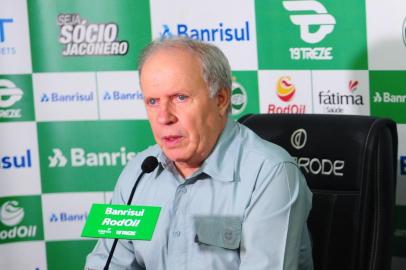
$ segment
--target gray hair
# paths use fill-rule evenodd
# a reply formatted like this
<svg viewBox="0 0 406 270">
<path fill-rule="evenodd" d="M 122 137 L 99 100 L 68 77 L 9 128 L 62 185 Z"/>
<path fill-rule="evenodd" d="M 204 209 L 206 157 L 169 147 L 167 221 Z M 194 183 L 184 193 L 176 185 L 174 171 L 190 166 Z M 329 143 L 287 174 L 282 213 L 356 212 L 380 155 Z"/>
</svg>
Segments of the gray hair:
<svg viewBox="0 0 406 270">
<path fill-rule="evenodd" d="M 203 80 L 207 83 L 209 90 L 209 96 L 214 97 L 220 89 L 225 89 L 230 92 L 232 88 L 231 69 L 229 63 L 225 55 L 218 47 L 204 42 L 183 37 L 171 37 L 163 39 L 161 38 L 153 40 L 142 52 L 139 59 L 139 66 L 138 70 L 141 77 L 142 68 L 149 56 L 160 49 L 169 48 L 185 48 L 190 50 L 199 57 L 202 65 L 203 74 Z"/>
</svg>

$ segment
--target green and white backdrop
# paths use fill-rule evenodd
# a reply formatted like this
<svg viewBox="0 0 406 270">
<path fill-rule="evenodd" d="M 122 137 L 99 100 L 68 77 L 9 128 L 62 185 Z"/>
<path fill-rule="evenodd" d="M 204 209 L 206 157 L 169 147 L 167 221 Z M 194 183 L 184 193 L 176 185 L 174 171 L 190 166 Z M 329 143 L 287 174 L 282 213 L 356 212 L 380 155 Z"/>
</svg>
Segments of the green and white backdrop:
<svg viewBox="0 0 406 270">
<path fill-rule="evenodd" d="M 230 60 L 233 72 L 233 117 L 237 118 L 246 113 L 319 113 L 354 114 L 390 117 L 398 123 L 399 138 L 397 206 L 395 240 L 393 248 L 393 269 L 405 269 L 406 263 L 406 17 L 406 2 L 402 0 L 316 0 L 306 1 L 284 0 L 209 0 L 201 1 L 179 0 L 0 0 L 0 270 L 83 269 L 85 256 L 95 244 L 95 240 L 81 239 L 80 234 L 91 204 L 107 202 L 120 171 L 132 156 L 154 142 L 143 105 L 137 70 L 137 59 L 141 48 L 154 38 L 173 35 L 184 35 L 214 43 L 222 49 Z"/>
</svg>

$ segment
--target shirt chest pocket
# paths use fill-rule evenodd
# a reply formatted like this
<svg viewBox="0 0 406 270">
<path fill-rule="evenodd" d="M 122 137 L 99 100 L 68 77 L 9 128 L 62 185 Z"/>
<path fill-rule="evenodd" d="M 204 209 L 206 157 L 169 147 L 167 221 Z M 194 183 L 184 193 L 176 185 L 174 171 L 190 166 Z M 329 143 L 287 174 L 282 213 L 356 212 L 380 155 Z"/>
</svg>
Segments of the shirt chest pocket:
<svg viewBox="0 0 406 270">
<path fill-rule="evenodd" d="M 199 244 L 209 245 L 232 250 L 239 248 L 241 240 L 241 236 L 242 222 L 240 217 L 236 217 L 212 216 L 200 216 L 195 218 L 196 232 L 195 241 Z"/>
</svg>

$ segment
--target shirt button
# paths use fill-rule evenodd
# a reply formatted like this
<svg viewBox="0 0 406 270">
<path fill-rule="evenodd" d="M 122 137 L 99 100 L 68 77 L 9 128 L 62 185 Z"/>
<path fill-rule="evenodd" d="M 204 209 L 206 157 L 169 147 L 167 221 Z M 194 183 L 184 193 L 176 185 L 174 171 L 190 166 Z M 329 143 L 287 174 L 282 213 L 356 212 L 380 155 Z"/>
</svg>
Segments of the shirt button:
<svg viewBox="0 0 406 270">
<path fill-rule="evenodd" d="M 180 231 L 176 231 L 174 232 L 173 233 L 174 238 L 175 237 L 179 237 L 180 235 Z"/>
<path fill-rule="evenodd" d="M 181 193 L 186 193 L 187 192 L 187 188 L 185 187 L 181 187 L 180 190 Z"/>
</svg>

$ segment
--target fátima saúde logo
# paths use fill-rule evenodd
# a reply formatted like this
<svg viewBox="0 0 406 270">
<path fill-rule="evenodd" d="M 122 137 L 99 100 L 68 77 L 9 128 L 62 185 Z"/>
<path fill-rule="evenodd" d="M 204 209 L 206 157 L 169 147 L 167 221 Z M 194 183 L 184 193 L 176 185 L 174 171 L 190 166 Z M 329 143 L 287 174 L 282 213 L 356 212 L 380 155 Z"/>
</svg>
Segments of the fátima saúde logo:
<svg viewBox="0 0 406 270">
<path fill-rule="evenodd" d="M 21 109 L 13 109 L 9 107 L 11 107 L 15 104 L 22 99 L 24 93 L 23 92 L 20 88 L 16 87 L 16 86 L 12 81 L 4 79 L 0 79 L 0 119 L 3 118 L 20 118 L 21 116 Z"/>
<path fill-rule="evenodd" d="M 3 242 L 17 241 L 29 238 L 33 238 L 37 236 L 37 225 L 31 225 L 21 224 L 25 216 L 25 212 L 23 208 L 19 206 L 19 202 L 16 200 L 8 200 L 3 203 L 0 209 L 0 221 L 4 226 L 0 226 L 0 243 Z"/>
<path fill-rule="evenodd" d="M 335 19 L 319 1 L 283 1 L 284 8 L 292 13 L 289 17 L 292 23 L 300 28 L 300 36 L 303 41 L 309 44 L 315 44 L 320 42 L 329 34 L 333 32 L 336 23 Z M 333 59 L 332 51 L 332 47 L 304 47 L 300 48 L 290 48 L 291 60 L 298 60 L 307 59 L 314 60 L 329 60 Z M 311 30 L 316 28 L 318 27 L 317 31 Z"/>
<path fill-rule="evenodd" d="M 344 113 L 345 106 L 364 106 L 364 98 L 362 94 L 356 94 L 359 87 L 359 81 L 355 80 L 350 80 L 348 84 L 348 88 L 345 93 L 338 91 L 330 91 L 332 90 L 320 91 L 318 94 L 318 98 L 319 104 L 324 105 L 325 113 Z"/>
<path fill-rule="evenodd" d="M 102 55 L 106 56 L 111 55 L 126 55 L 129 49 L 129 45 L 128 41 L 118 39 L 119 28 L 117 23 L 113 22 L 103 23 L 92 23 L 81 17 L 81 15 L 77 13 L 67 13 L 57 15 L 57 22 L 60 29 L 59 42 L 63 45 L 62 56 L 79 56 Z"/>
<path fill-rule="evenodd" d="M 248 99 L 246 90 L 243 86 L 243 85 L 238 82 L 234 80 L 232 83 L 231 103 L 232 111 L 232 115 L 236 115 L 239 114 L 244 111 L 247 105 Z"/>
<path fill-rule="evenodd" d="M 276 95 L 280 101 L 281 100 L 283 105 L 279 105 L 275 103 L 268 104 L 268 113 L 305 113 L 306 105 L 302 104 L 291 104 L 297 90 L 295 84 L 290 76 L 282 76 L 277 79 L 277 82 L 275 88 Z"/>
</svg>

